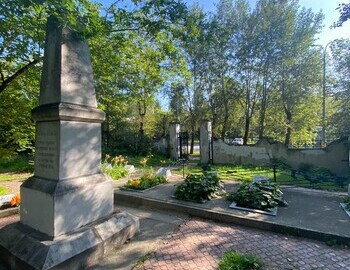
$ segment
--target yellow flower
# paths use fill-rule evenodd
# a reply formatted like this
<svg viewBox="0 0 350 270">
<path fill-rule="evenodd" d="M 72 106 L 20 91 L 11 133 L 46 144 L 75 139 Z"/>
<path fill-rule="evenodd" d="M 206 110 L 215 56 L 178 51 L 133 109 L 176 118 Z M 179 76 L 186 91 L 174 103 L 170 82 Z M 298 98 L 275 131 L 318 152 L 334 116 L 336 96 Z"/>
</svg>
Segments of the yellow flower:
<svg viewBox="0 0 350 270">
<path fill-rule="evenodd" d="M 139 163 L 143 166 L 145 166 L 148 160 L 146 159 L 148 158 L 143 158 Z"/>
</svg>

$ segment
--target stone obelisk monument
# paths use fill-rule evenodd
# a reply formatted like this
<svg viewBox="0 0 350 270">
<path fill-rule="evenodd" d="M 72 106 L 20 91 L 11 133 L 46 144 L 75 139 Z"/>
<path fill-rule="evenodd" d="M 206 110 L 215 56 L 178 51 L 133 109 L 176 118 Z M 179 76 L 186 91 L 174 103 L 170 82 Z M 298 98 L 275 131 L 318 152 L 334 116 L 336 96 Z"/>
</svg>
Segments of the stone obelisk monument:
<svg viewBox="0 0 350 270">
<path fill-rule="evenodd" d="M 68 29 L 61 27 L 55 17 L 49 17 L 47 25 L 45 53 L 41 83 L 39 106 L 32 110 L 32 118 L 36 121 L 35 166 L 34 176 L 25 181 L 21 187 L 20 222 L 6 227 L 0 231 L 0 257 L 10 269 L 80 269 L 102 256 L 108 250 L 132 237 L 139 227 L 138 219 L 126 213 L 114 213 L 113 182 L 100 172 L 101 150 L 101 125 L 105 117 L 104 111 L 98 110 L 93 82 L 89 48 L 87 42 Z"/>
</svg>

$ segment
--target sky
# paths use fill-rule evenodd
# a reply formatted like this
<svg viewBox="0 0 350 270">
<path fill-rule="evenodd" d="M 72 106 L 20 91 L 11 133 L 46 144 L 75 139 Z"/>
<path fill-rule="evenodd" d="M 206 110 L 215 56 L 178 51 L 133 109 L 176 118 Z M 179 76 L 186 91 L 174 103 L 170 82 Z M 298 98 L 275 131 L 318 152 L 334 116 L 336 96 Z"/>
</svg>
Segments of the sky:
<svg viewBox="0 0 350 270">
<path fill-rule="evenodd" d="M 330 28 L 331 25 L 338 20 L 340 13 L 336 9 L 340 3 L 348 3 L 348 0 L 299 0 L 299 5 L 302 7 L 311 8 L 314 13 L 318 12 L 321 10 L 325 17 L 323 22 L 324 26 L 322 32 L 318 35 L 316 43 L 317 44 L 324 46 L 329 42 L 335 39 L 342 38 L 350 38 L 350 21 L 345 22 L 342 27 L 336 28 Z M 190 6 L 197 2 L 205 11 L 214 11 L 216 3 L 218 3 L 218 0 L 184 0 Z M 249 0 L 251 7 L 254 7 L 257 1 L 258 0 Z"/>
</svg>

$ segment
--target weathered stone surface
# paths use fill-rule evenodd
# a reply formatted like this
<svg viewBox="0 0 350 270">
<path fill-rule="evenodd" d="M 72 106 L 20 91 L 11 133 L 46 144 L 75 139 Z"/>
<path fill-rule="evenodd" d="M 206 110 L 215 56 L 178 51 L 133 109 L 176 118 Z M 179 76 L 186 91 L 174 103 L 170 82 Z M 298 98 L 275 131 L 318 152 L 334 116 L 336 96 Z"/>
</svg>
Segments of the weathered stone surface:
<svg viewBox="0 0 350 270">
<path fill-rule="evenodd" d="M 101 124 L 104 120 L 105 115 L 103 111 L 97 109 L 88 44 L 71 31 L 60 26 L 53 17 L 47 22 L 47 30 L 44 61 L 41 84 L 39 107 L 32 110 L 33 119 L 36 120 L 36 151 L 34 176 L 26 180 L 21 187 L 20 223 L 8 226 L 0 231 L 0 256 L 10 269 L 81 269 L 104 254 L 109 249 L 123 243 L 139 229 L 138 219 L 126 214 L 113 214 L 114 205 L 113 182 L 100 171 L 101 157 Z"/>
<path fill-rule="evenodd" d="M 178 139 L 180 131 L 180 124 L 178 123 L 170 123 L 169 132 L 169 143 L 170 153 L 170 157 L 174 159 L 178 159 L 180 155 L 179 148 L 180 147 L 178 141 Z"/>
<path fill-rule="evenodd" d="M 39 105 L 64 102 L 65 103 L 78 104 L 96 108 L 97 104 L 93 81 L 89 47 L 87 42 L 81 39 L 74 33 L 65 28 L 60 27 L 56 19 L 52 17 L 48 19 L 46 34 L 46 42 L 43 69 L 41 83 Z"/>
<path fill-rule="evenodd" d="M 36 148 L 34 177 L 28 179 L 21 187 L 21 222 L 26 225 L 51 237 L 55 237 L 75 230 L 98 219 L 110 215 L 113 211 L 113 184 L 111 180 L 103 175 L 100 170 L 101 158 L 101 124 L 104 120 L 105 113 L 97 108 L 89 51 L 87 41 L 81 40 L 71 31 L 60 26 L 52 16 L 48 21 L 45 52 L 40 94 L 39 106 L 32 110 L 32 116 L 36 123 Z"/>
<path fill-rule="evenodd" d="M 135 172 L 136 171 L 134 165 L 125 165 L 125 169 L 131 174 Z"/>
<path fill-rule="evenodd" d="M 210 161 L 210 155 L 211 155 L 210 151 L 210 147 L 212 135 L 212 129 L 211 122 L 207 120 L 203 120 L 200 124 L 200 160 L 201 164 L 208 164 Z"/>
<path fill-rule="evenodd" d="M 22 223 L 31 227 L 52 237 L 67 233 L 98 219 L 110 214 L 113 207 L 113 189 L 112 182 L 102 174 L 98 174 L 87 177 L 74 178 L 68 181 L 48 181 L 44 179 L 36 177 L 31 177 L 21 186 L 22 200 L 27 202 L 20 207 L 21 221 Z"/>
<path fill-rule="evenodd" d="M 138 218 L 124 212 L 119 213 L 115 213 L 106 218 L 98 220 L 74 232 L 58 237 L 53 240 L 47 237 L 47 236 L 19 223 L 14 223 L 3 228 L 0 232 L 0 257 L 9 269 L 82 269 L 96 261 L 109 251 L 121 245 L 139 231 L 139 223 Z"/>
<path fill-rule="evenodd" d="M 167 179 L 172 176 L 171 171 L 170 169 L 166 168 L 159 168 L 156 173 L 157 176 L 163 176 Z"/>
<path fill-rule="evenodd" d="M 270 177 L 266 176 L 257 175 L 253 177 L 253 182 L 270 181 Z"/>
</svg>

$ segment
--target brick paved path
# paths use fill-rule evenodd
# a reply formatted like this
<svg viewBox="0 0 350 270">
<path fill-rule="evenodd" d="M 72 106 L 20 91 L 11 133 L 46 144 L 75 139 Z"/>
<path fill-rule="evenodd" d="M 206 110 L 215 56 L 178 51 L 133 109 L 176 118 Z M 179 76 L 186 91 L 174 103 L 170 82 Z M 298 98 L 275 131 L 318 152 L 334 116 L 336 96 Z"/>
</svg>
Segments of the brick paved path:
<svg viewBox="0 0 350 270">
<path fill-rule="evenodd" d="M 0 229 L 5 226 L 12 223 L 20 221 L 19 220 L 19 214 L 15 214 L 17 215 L 12 215 L 2 218 L 0 218 Z"/>
<path fill-rule="evenodd" d="M 178 232 L 171 235 L 162 246 L 160 246 L 154 256 L 146 261 L 139 269 L 148 270 L 176 270 L 217 269 L 219 260 L 226 251 L 236 251 L 253 254 L 261 258 L 265 264 L 265 269 L 284 270 L 298 269 L 303 270 L 315 269 L 324 270 L 331 270 L 335 269 L 350 270 L 350 250 L 345 248 L 335 247 L 330 247 L 320 242 L 268 232 L 262 231 L 234 225 L 223 224 L 201 219 L 192 218 L 180 227 Z"/>
</svg>

